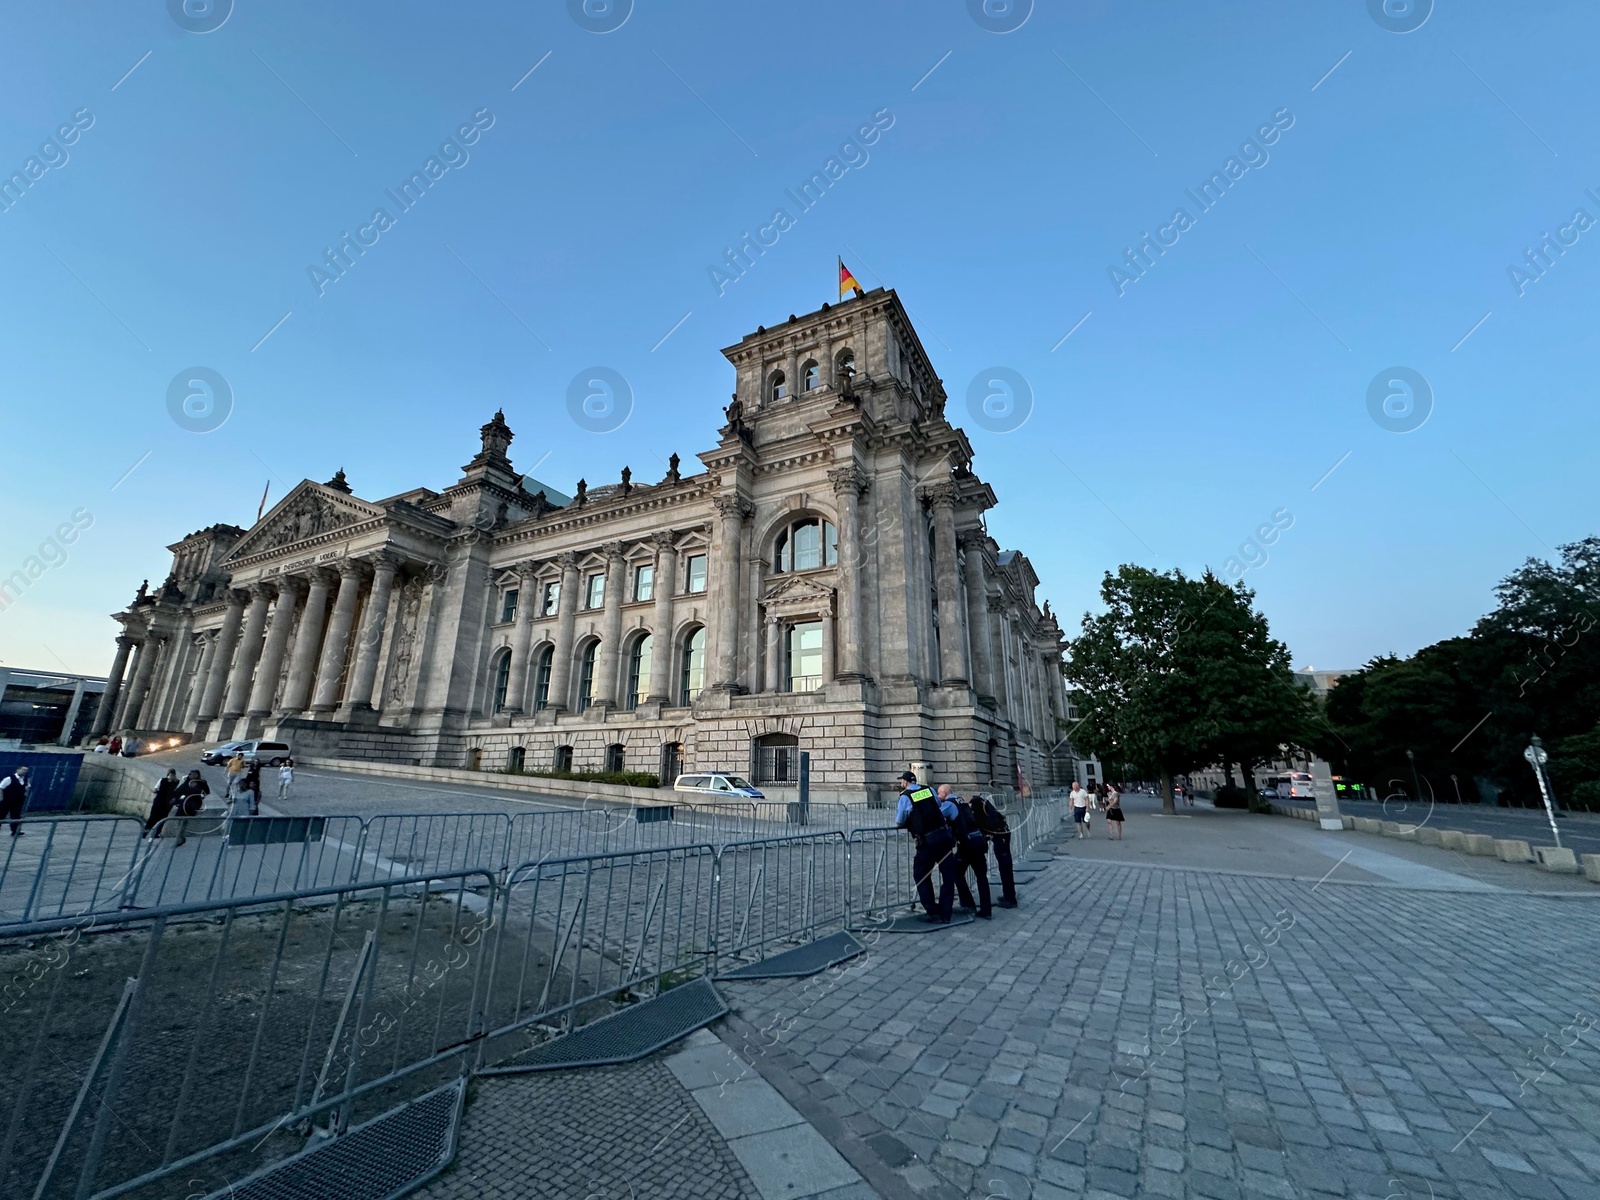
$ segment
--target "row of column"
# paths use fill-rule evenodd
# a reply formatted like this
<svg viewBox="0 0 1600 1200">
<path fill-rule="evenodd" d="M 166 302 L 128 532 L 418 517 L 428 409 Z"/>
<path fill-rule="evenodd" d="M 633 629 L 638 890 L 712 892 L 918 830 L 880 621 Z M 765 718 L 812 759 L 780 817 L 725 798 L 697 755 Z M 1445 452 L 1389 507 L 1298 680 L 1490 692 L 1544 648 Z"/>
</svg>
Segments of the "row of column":
<svg viewBox="0 0 1600 1200">
<path fill-rule="evenodd" d="M 222 627 L 193 636 L 191 614 L 184 613 L 175 632 L 153 627 L 141 636 L 121 635 L 93 732 L 97 736 L 119 729 L 189 727 L 201 721 L 300 715 L 308 710 L 324 716 L 344 704 L 353 710 L 371 709 L 393 587 L 401 559 L 385 551 L 367 559 L 347 559 L 338 569 L 318 568 L 305 577 L 293 576 L 228 591 Z M 340 687 L 364 591 L 366 604 L 347 690 Z M 288 662 L 281 699 L 276 694 Z M 131 657 L 131 677 L 123 685 Z"/>
</svg>

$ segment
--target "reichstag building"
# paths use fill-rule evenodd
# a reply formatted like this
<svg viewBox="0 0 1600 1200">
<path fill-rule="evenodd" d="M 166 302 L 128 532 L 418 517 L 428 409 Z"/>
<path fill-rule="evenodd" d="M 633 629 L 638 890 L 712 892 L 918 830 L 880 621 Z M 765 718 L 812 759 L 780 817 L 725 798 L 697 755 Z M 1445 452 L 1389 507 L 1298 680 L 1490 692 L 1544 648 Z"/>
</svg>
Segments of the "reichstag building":
<svg viewBox="0 0 1600 1200">
<path fill-rule="evenodd" d="M 302 482 L 250 529 L 218 523 L 174 543 L 170 576 L 115 616 L 122 627 L 96 732 L 178 733 L 209 740 L 263 736 L 291 742 L 298 755 L 494 770 L 736 771 L 781 797 L 796 778 L 798 751 L 810 751 L 813 797 L 860 799 L 915 761 L 961 786 L 1064 783 L 1072 774 L 1057 718 L 1065 715 L 1061 628 L 1034 600 L 1038 578 L 1021 552 L 1000 549 L 983 525 L 996 493 L 971 470 L 971 443 L 946 417 L 947 396 L 895 292 L 878 289 L 752 334 L 724 351 L 737 376 L 717 445 L 698 457 L 703 469 L 639 483 L 623 468 L 619 481 L 562 494 L 516 472 L 508 453 L 514 435 L 500 412 L 481 428 L 481 449 L 442 492 L 423 487 L 381 500 L 358 499 L 341 471 L 326 483 Z"/>
</svg>

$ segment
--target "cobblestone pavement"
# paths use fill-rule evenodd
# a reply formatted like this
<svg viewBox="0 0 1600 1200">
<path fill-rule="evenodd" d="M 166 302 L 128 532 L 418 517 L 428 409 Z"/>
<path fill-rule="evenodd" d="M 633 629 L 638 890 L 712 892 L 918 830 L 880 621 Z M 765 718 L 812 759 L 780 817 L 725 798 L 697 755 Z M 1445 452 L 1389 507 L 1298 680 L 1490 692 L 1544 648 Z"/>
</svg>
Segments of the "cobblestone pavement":
<svg viewBox="0 0 1600 1200">
<path fill-rule="evenodd" d="M 417 1200 L 760 1200 L 759 1192 L 704 1113 L 658 1057 L 623 1066 L 476 1080 L 463 1120 L 457 1157 L 446 1173 L 411 1195 Z"/>
<path fill-rule="evenodd" d="M 1024 908 L 932 937 L 879 937 L 865 958 L 814 981 L 724 984 L 744 1053 L 804 1113 L 831 1113 L 847 1136 L 868 1144 L 920 1194 L 1046 1200 L 1068 1197 L 1277 1197 L 1600 1198 L 1600 1035 L 1583 1033 L 1600 1015 L 1593 901 L 1490 890 L 1468 893 L 1281 879 L 1058 858 L 1023 892 Z"/>
</svg>

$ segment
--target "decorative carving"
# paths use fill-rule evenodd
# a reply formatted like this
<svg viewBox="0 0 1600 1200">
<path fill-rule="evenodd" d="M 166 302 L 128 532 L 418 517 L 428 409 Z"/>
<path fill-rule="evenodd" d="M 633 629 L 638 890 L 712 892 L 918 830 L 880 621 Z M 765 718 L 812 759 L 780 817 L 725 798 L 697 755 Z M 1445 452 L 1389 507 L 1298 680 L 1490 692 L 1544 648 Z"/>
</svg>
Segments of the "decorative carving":
<svg viewBox="0 0 1600 1200">
<path fill-rule="evenodd" d="M 542 489 L 533 496 L 529 518 L 536 519 L 540 518 L 553 509 L 553 505 L 549 502 L 547 493 Z"/>
<path fill-rule="evenodd" d="M 744 498 L 736 495 L 719 495 L 713 498 L 713 505 L 719 515 L 725 520 L 734 520 L 741 519 L 754 515 L 754 505 Z"/>
<path fill-rule="evenodd" d="M 923 491 L 923 498 L 934 507 L 953 507 L 959 499 L 959 492 L 953 483 L 942 482 L 926 487 Z"/>
<path fill-rule="evenodd" d="M 263 533 L 258 549 L 274 549 L 294 543 L 355 522 L 356 517 L 339 509 L 325 497 L 308 490 L 294 501 L 291 506 L 278 515 L 271 527 Z"/>
<path fill-rule="evenodd" d="M 836 494 L 843 497 L 853 491 L 857 497 L 866 491 L 868 482 L 864 474 L 854 465 L 830 469 L 827 476 Z"/>
<path fill-rule="evenodd" d="M 418 578 L 407 582 L 402 590 L 393 669 L 388 689 L 388 700 L 396 706 L 404 700 L 416 650 L 417 626 L 424 584 Z"/>
<path fill-rule="evenodd" d="M 518 576 L 520 584 L 524 587 L 531 588 L 535 581 L 538 569 L 537 564 L 532 560 L 527 560 L 517 564 L 514 568 Z M 519 610 L 522 604 L 519 599 Z M 531 597 L 528 597 L 529 602 L 531 605 Z"/>
<path fill-rule="evenodd" d="M 669 458 L 669 469 L 663 482 L 673 484 L 681 483 L 680 468 L 681 457 L 674 452 Z"/>
<path fill-rule="evenodd" d="M 670 530 L 663 530 L 650 534 L 650 542 L 660 551 L 670 551 L 675 548 L 676 534 Z"/>
<path fill-rule="evenodd" d="M 577 572 L 580 560 L 578 554 L 573 551 L 566 551 L 559 554 L 555 560 L 564 574 L 569 571 Z"/>
<path fill-rule="evenodd" d="M 330 480 L 326 481 L 323 486 L 347 495 L 352 494 L 352 490 L 347 481 L 345 472 L 341 466 Z"/>
<path fill-rule="evenodd" d="M 576 489 L 575 504 L 580 507 L 586 504 L 587 498 L 587 485 L 585 479 L 580 479 L 577 483 Z"/>
<path fill-rule="evenodd" d="M 624 544 L 618 540 L 603 545 L 601 549 L 608 562 L 620 562 L 624 557 L 625 551 Z"/>
<path fill-rule="evenodd" d="M 626 466 L 622 469 L 621 476 L 621 491 L 622 495 L 626 496 L 631 493 L 632 487 L 631 479 L 632 475 L 631 468 Z"/>
<path fill-rule="evenodd" d="M 141 583 L 135 597 L 135 603 L 143 602 L 148 599 L 148 579 L 144 579 Z"/>
</svg>

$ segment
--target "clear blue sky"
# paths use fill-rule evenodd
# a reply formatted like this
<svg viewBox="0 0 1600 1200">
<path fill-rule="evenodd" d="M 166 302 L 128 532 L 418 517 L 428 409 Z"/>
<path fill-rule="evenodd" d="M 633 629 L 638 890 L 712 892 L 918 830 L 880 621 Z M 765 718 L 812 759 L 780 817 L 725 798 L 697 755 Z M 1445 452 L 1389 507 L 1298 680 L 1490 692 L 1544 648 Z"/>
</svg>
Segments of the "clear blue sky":
<svg viewBox="0 0 1600 1200">
<path fill-rule="evenodd" d="M 477 428 L 500 405 L 517 434 L 513 461 L 559 488 L 612 481 L 626 463 L 644 480 L 712 445 L 733 377 L 718 348 L 833 297 L 836 254 L 869 286 L 894 286 L 908 305 L 1001 503 L 989 523 L 1001 543 L 1027 551 L 1070 634 L 1117 563 L 1218 568 L 1282 509 L 1294 520 L 1247 579 L 1299 666 L 1344 667 L 1460 632 L 1492 604 L 1491 585 L 1525 558 L 1594 531 L 1599 233 L 1570 226 L 1575 208 L 1600 218 L 1600 132 L 1592 118 L 1598 9 L 1581 0 L 1522 5 L 1446 0 L 1412 33 L 1386 30 L 1359 0 L 1292 6 L 1276 1 L 1042 0 L 1019 30 L 984 30 L 962 0 L 638 3 L 620 30 L 590 33 L 559 3 L 239 2 L 221 29 L 191 33 L 161 5 L 59 0 L 0 12 L 0 171 L 16 171 L 83 108 L 94 120 L 0 219 L 0 317 L 5 459 L 0 574 L 9 574 L 78 508 L 94 523 L 0 620 L 0 662 L 103 673 L 112 654 L 110 613 L 168 568 L 164 545 L 215 520 L 249 524 L 261 493 L 344 468 L 359 496 L 450 484 L 477 447 Z M 858 165 L 720 297 L 708 271 L 881 108 L 895 119 Z M 567 415 L 568 381 L 594 364 L 620 371 L 636 394 L 631 418 L 614 432 L 584 430 Z M 168 382 L 194 365 L 220 371 L 235 395 L 227 423 L 196 434 L 168 417 Z M 995 365 L 1021 373 L 1035 398 L 1021 430 L 993 433 L 967 415 L 968 383 Z M 1395 365 L 1421 372 L 1435 395 L 1428 422 L 1402 435 L 1371 419 L 1367 385 Z M 484 107 L 495 122 L 409 213 L 384 197 Z M 1209 212 L 1187 197 L 1264 124 L 1285 108 L 1294 122 Z M 381 206 L 397 220 L 321 297 L 307 270 Z M 1193 223 L 1120 297 L 1108 270 L 1183 207 Z M 1563 225 L 1578 239 L 1519 297 L 1507 269 Z"/>
</svg>

